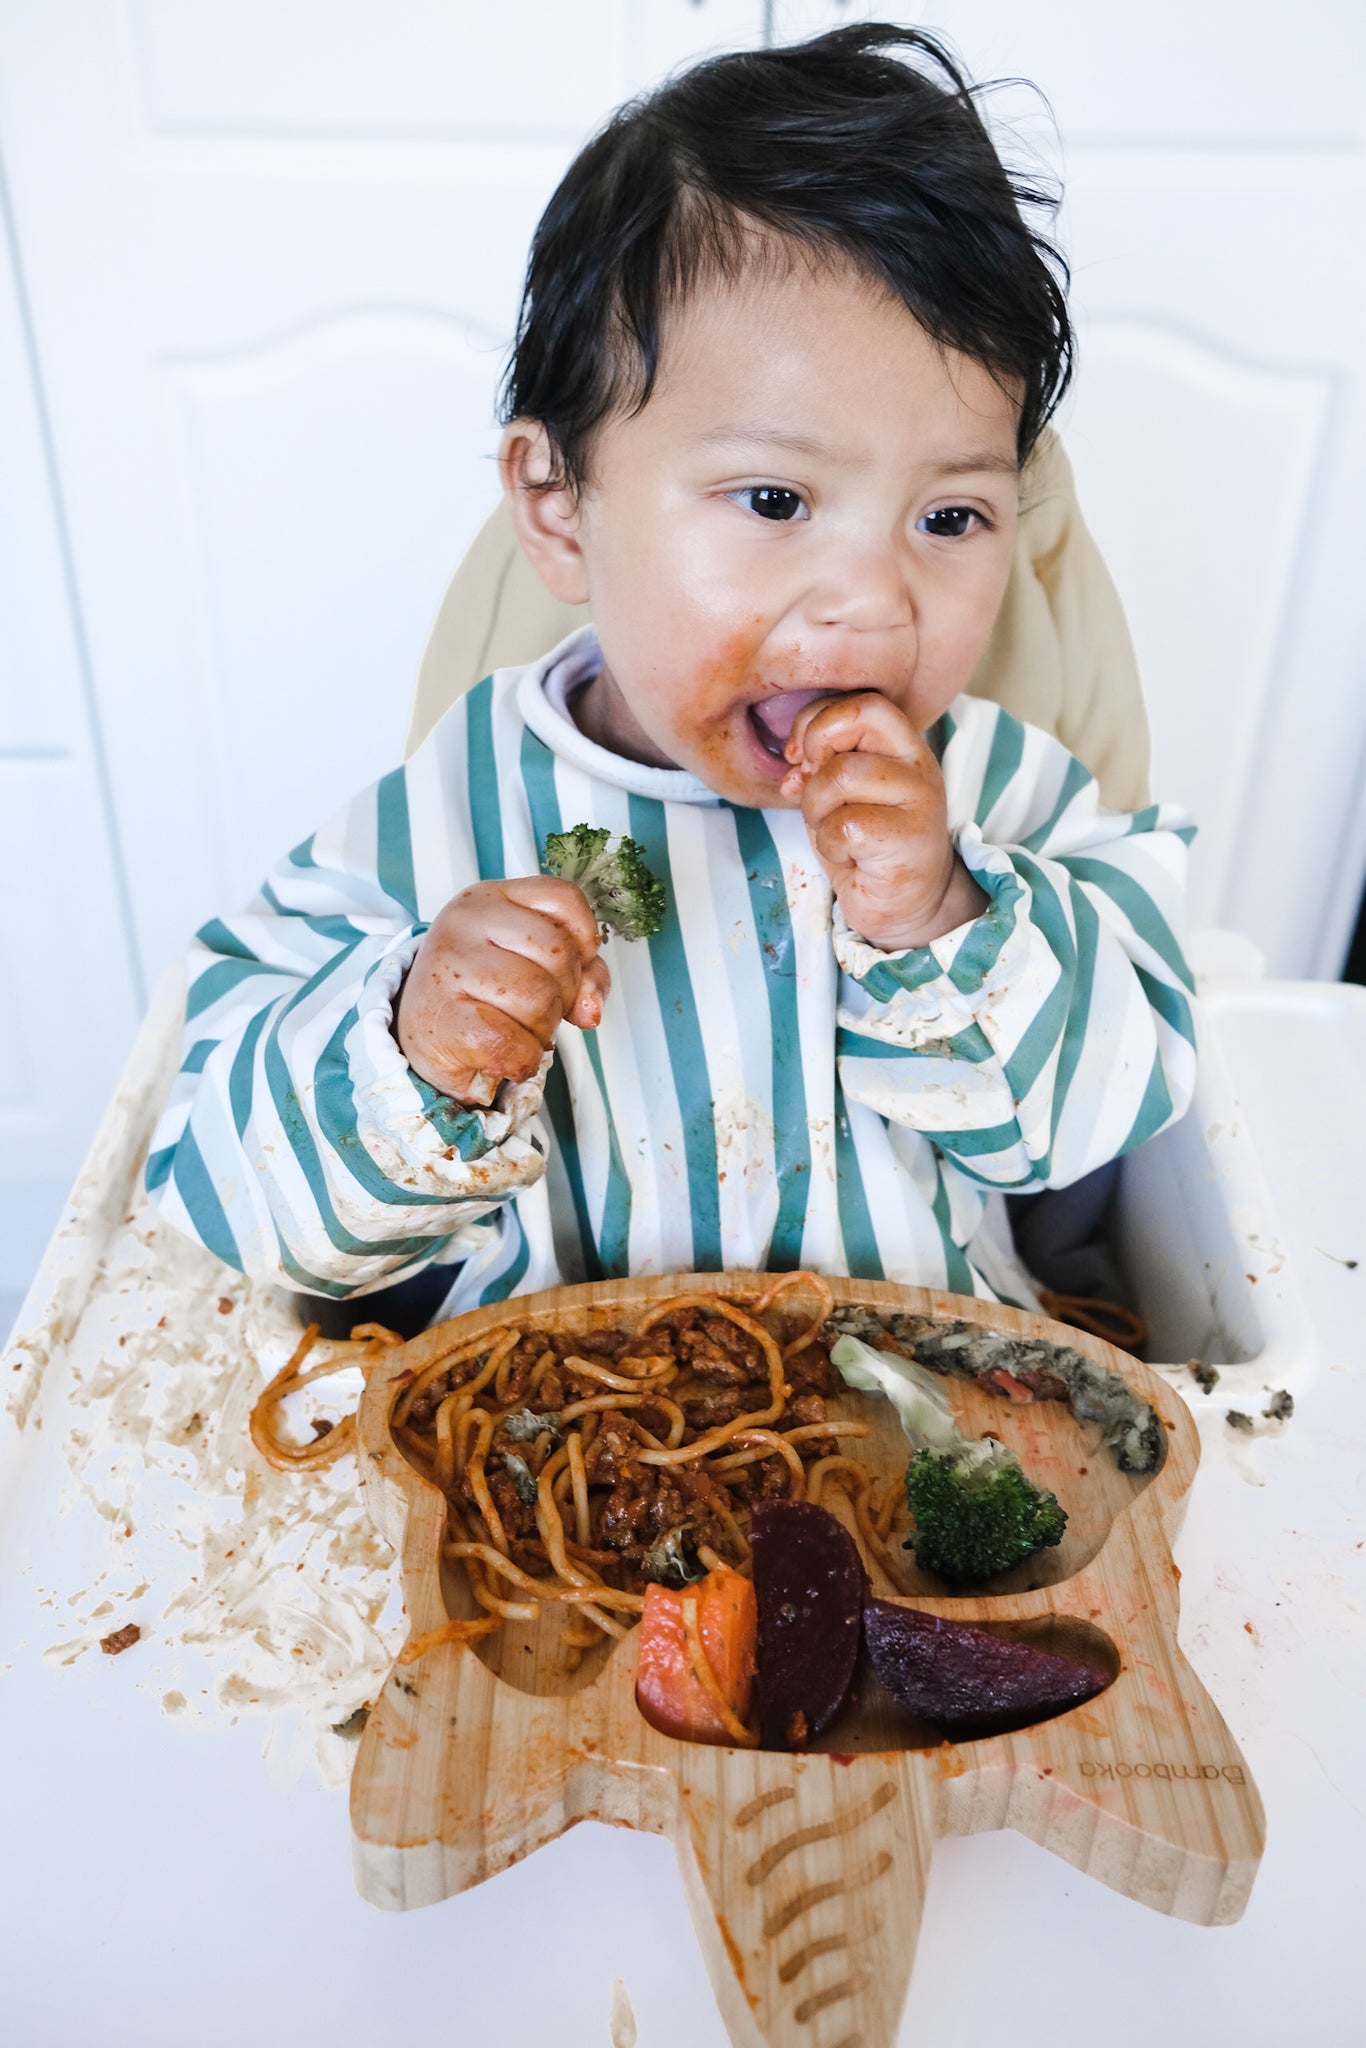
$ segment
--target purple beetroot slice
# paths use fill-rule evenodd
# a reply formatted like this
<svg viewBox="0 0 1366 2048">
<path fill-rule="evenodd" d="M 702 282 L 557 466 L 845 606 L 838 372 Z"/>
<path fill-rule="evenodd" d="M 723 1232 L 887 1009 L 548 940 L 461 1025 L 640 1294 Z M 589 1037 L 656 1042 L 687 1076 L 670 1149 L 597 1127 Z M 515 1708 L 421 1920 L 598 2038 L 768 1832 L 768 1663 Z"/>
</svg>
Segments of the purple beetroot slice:
<svg viewBox="0 0 1366 2048">
<path fill-rule="evenodd" d="M 1092 1698 L 1109 1684 L 1109 1676 L 1088 1663 L 1035 1649 L 1028 1643 L 995 1635 L 988 1630 L 872 1598 L 864 1605 L 864 1631 L 872 1663 L 883 1685 L 900 1704 L 955 1738 L 970 1739 L 1049 1717 Z"/>
<path fill-rule="evenodd" d="M 843 1706 L 851 1685 L 859 1649 L 861 1611 L 867 1583 L 856 1544 L 835 1516 L 821 1507 L 806 1502 L 762 1501 L 754 1507 L 750 1535 L 757 1609 L 757 1669 L 762 1747 L 773 1749 L 798 1748 L 829 1725 Z"/>
</svg>

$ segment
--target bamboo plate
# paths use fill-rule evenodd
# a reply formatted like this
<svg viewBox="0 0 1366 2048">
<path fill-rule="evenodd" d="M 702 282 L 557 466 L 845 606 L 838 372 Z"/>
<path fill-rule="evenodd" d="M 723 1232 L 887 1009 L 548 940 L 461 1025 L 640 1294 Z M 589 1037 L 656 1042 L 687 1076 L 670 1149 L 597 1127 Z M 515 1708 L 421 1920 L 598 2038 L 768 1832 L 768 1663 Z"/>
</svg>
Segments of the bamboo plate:
<svg viewBox="0 0 1366 2048">
<path fill-rule="evenodd" d="M 1067 1343 L 1123 1377 L 1155 1409 L 1168 1431 L 1166 1460 L 1150 1479 L 1127 1478 L 1061 1402 L 1016 1405 L 956 1379 L 945 1383 L 965 1429 L 998 1433 L 1070 1511 L 1066 1540 L 979 1597 L 913 1591 L 911 1604 L 1097 1658 L 1117 1674 L 1108 1689 L 1081 1707 L 1023 1731 L 952 1746 L 908 1719 L 868 1674 L 826 1742 L 800 1755 L 680 1743 L 653 1730 L 634 1706 L 634 1638 L 603 1646 L 571 1677 L 559 1657 L 557 1612 L 473 1644 L 445 1643 L 391 1672 L 364 1730 L 350 1794 L 355 1875 L 363 1897 L 390 1910 L 427 1905 L 481 1882 L 586 1818 L 671 1836 L 725 2025 L 740 2048 L 890 2048 L 911 1972 L 932 1847 L 938 1837 L 1012 1827 L 1129 1897 L 1196 1924 L 1226 1924 L 1242 1914 L 1265 1838 L 1262 1805 L 1230 1732 L 1177 1646 L 1178 1574 L 1170 1553 L 1199 1454 L 1194 1422 L 1174 1391 L 1136 1361 L 1087 1336 L 1010 1307 L 886 1283 L 832 1280 L 835 1301 L 967 1321 L 1011 1335 Z M 370 1376 L 359 1414 L 359 1467 L 372 1518 L 399 1551 L 412 1636 L 473 1608 L 464 1581 L 443 1583 L 440 1550 L 446 1503 L 397 1448 L 388 1430 L 395 1374 L 448 1348 L 452 1324 L 424 1333 Z M 525 1327 L 585 1329 L 629 1325 L 647 1304 L 684 1288 L 754 1299 L 772 1276 L 729 1274 L 592 1283 L 480 1309 L 462 1319 L 464 1336 L 514 1319 Z M 883 1473 L 904 1468 L 907 1450 L 889 1402 L 850 1394 L 830 1407 L 874 1424 L 856 1453 Z M 875 1593 L 897 1592 L 865 1555 Z"/>
</svg>

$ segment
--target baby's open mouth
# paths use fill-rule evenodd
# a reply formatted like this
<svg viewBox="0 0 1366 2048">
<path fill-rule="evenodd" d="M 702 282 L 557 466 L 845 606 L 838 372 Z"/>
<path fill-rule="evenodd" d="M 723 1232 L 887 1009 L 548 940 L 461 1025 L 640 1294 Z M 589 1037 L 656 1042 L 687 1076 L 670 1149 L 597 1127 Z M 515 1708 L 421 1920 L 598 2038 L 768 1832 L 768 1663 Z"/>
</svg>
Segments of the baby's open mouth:
<svg viewBox="0 0 1366 2048">
<path fill-rule="evenodd" d="M 809 705 L 830 694 L 827 689 L 816 688 L 782 692 L 748 705 L 748 716 L 755 734 L 763 748 L 776 760 L 785 760 L 785 747 L 799 713 Z"/>
</svg>

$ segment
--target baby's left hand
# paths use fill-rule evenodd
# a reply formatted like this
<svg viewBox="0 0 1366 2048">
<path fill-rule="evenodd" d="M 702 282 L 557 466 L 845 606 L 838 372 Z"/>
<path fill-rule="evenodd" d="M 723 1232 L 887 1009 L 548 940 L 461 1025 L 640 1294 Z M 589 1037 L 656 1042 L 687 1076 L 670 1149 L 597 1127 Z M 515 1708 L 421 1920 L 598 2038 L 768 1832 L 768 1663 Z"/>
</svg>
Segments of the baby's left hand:
<svg viewBox="0 0 1366 2048">
<path fill-rule="evenodd" d="M 799 802 L 814 849 L 830 878 L 845 919 L 868 943 L 889 954 L 917 948 L 981 914 L 989 900 L 959 859 L 948 831 L 944 785 L 938 762 L 921 734 L 888 698 L 874 691 L 823 698 L 797 714 L 785 752 L 791 767 L 782 785 L 783 794 Z"/>
</svg>

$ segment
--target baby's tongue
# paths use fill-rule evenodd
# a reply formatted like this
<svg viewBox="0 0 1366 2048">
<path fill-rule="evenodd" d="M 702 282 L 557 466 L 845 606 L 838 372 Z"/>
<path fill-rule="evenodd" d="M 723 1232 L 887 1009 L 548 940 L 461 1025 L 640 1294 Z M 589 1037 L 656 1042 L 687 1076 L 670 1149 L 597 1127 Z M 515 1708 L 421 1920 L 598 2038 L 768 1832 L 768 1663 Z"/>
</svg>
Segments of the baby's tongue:
<svg viewBox="0 0 1366 2048">
<path fill-rule="evenodd" d="M 764 734 L 775 744 L 778 752 L 784 749 L 798 714 L 809 705 L 830 694 L 828 690 L 820 688 L 785 692 L 755 702 L 750 708 L 752 715 Z"/>
</svg>

